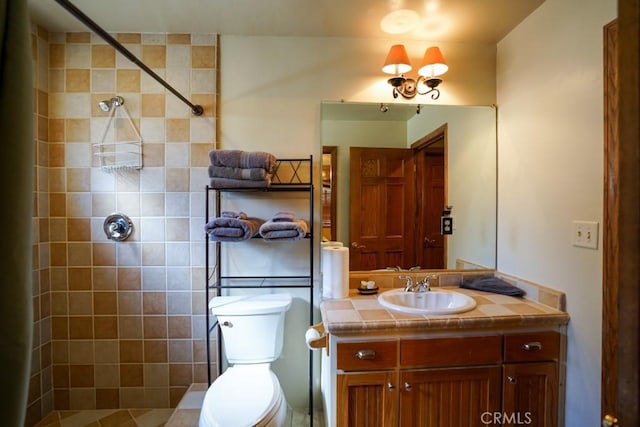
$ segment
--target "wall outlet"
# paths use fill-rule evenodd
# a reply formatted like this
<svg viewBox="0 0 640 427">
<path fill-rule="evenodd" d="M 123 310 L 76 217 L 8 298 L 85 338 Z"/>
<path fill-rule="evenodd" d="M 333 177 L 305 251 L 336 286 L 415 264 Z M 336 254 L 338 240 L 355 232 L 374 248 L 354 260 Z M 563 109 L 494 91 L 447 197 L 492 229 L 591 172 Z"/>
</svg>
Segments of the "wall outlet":
<svg viewBox="0 0 640 427">
<path fill-rule="evenodd" d="M 572 243 L 574 246 L 594 249 L 598 249 L 598 232 L 599 226 L 598 222 L 590 221 L 583 221 L 573 220 L 572 237 Z"/>
</svg>

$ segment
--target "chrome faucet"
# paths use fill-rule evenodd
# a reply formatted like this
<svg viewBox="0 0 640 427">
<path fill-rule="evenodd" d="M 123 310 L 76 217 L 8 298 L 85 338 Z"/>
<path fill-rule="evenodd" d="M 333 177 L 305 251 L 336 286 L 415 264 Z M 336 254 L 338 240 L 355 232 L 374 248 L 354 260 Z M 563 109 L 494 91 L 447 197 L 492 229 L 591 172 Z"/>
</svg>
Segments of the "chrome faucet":
<svg viewBox="0 0 640 427">
<path fill-rule="evenodd" d="M 406 280 L 404 291 L 407 292 L 426 292 L 430 291 L 430 276 L 427 276 L 420 281 L 414 284 L 413 279 L 409 276 L 402 275 L 398 278 Z"/>
<path fill-rule="evenodd" d="M 404 275 L 402 275 L 397 277 L 406 281 L 404 291 L 407 292 L 411 292 L 414 290 L 414 286 L 412 277 Z"/>
<path fill-rule="evenodd" d="M 415 291 L 418 292 L 427 292 L 431 290 L 430 284 L 430 280 L 431 276 L 426 276 L 419 282 L 415 285 Z"/>
</svg>

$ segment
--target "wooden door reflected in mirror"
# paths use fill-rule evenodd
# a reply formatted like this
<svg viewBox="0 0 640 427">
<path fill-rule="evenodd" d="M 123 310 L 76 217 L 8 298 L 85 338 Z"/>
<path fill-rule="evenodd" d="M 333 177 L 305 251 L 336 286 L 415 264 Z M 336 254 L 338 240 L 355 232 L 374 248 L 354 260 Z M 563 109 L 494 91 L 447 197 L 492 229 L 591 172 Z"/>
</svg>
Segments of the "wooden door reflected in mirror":
<svg viewBox="0 0 640 427">
<path fill-rule="evenodd" d="M 322 167 L 322 223 L 322 241 L 335 241 L 337 236 L 336 217 L 337 176 L 336 172 L 337 154 L 337 146 L 323 146 Z"/>
</svg>

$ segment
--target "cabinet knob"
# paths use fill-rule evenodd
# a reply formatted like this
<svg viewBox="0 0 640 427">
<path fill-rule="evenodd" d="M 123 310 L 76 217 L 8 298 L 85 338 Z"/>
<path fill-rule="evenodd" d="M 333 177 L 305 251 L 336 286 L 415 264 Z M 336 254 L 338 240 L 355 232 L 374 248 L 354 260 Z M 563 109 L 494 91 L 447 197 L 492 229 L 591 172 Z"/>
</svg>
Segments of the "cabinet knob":
<svg viewBox="0 0 640 427">
<path fill-rule="evenodd" d="M 407 382 L 404 383 L 404 388 L 406 391 L 410 391 L 412 388 L 411 384 L 410 384 Z"/>
<path fill-rule="evenodd" d="M 516 378 L 512 376 L 507 376 L 507 379 L 510 384 L 517 384 L 517 378 Z"/>
<path fill-rule="evenodd" d="M 365 350 L 361 350 L 359 351 L 355 354 L 356 358 L 360 359 L 361 360 L 372 360 L 376 358 L 376 353 L 374 350 L 366 349 Z"/>
<path fill-rule="evenodd" d="M 392 391 L 395 390 L 395 387 L 390 381 L 387 385 L 388 390 Z"/>
<path fill-rule="evenodd" d="M 363 249 L 367 247 L 365 245 L 361 245 L 357 242 L 353 241 L 355 242 L 352 242 L 351 247 L 355 249 Z"/>
<path fill-rule="evenodd" d="M 523 344 L 522 349 L 526 351 L 538 351 L 542 350 L 542 343 L 537 341 L 533 342 L 531 342 Z"/>
</svg>

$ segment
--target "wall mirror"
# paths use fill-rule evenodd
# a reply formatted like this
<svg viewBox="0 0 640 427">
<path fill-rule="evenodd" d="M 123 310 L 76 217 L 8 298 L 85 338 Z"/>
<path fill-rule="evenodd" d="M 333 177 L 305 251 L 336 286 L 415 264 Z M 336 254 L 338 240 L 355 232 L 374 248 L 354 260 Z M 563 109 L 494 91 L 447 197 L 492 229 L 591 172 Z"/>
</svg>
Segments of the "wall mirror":
<svg viewBox="0 0 640 427">
<path fill-rule="evenodd" d="M 352 270 L 419 267 L 424 268 L 496 268 L 497 190 L 497 168 L 496 111 L 494 106 L 461 106 L 333 102 L 323 102 L 321 106 L 321 141 L 323 148 L 323 240 L 337 240 L 350 247 L 350 259 L 363 258 Z M 399 196 L 397 181 L 374 185 L 364 177 L 354 190 L 352 176 L 359 168 L 362 164 L 364 171 L 395 177 L 400 169 L 409 173 L 411 195 Z M 435 267 L 419 255 L 436 240 L 428 231 L 423 211 L 437 212 L 437 231 L 443 244 L 440 264 Z M 394 236 L 405 242 L 410 241 L 412 256 L 403 260 L 393 248 L 384 256 L 372 256 L 381 240 L 390 241 Z M 442 158 L 440 163 L 431 169 L 441 171 L 442 182 L 435 186 L 441 194 L 433 195 L 431 190 L 424 188 L 424 179 L 429 173 L 426 159 L 434 153 Z M 447 206 L 453 221 L 452 235 L 442 235 L 441 216 L 446 216 Z M 409 161 L 394 158 L 396 148 L 414 153 L 413 159 Z M 383 199 L 388 213 L 375 215 L 373 207 Z M 408 198 L 413 198 L 410 212 L 404 212 Z M 355 198 L 361 203 L 353 214 L 352 203 Z M 386 235 L 381 239 L 366 239 L 378 234 Z M 399 223 L 404 225 L 403 232 L 395 230 Z M 357 234 L 353 224 L 361 229 Z"/>
</svg>

